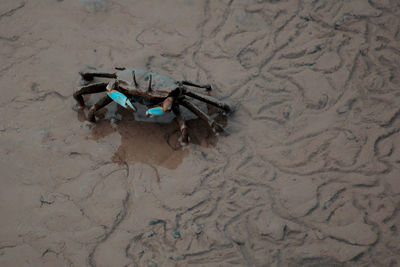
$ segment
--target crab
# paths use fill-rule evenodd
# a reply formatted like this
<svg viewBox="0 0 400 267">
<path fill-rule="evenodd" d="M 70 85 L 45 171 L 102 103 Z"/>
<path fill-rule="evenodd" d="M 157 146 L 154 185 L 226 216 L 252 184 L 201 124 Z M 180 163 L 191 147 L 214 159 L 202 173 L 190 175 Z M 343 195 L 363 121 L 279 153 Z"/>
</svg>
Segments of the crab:
<svg viewBox="0 0 400 267">
<path fill-rule="evenodd" d="M 146 117 L 161 116 L 166 113 L 171 112 L 175 115 L 181 134 L 180 141 L 181 145 L 186 145 L 190 142 L 184 116 L 180 107 L 181 105 L 201 119 L 207 122 L 211 129 L 217 132 L 223 132 L 224 128 L 192 101 L 194 99 L 216 107 L 226 114 L 233 112 L 231 105 L 205 94 L 199 93 L 194 91 L 189 87 L 195 87 L 204 89 L 208 92 L 212 90 L 210 84 L 199 84 L 185 80 L 178 81 L 169 76 L 146 70 L 131 68 L 116 68 L 116 72 L 101 72 L 94 70 L 79 72 L 85 85 L 75 92 L 73 96 L 81 108 L 85 108 L 85 104 L 83 95 L 104 92 L 108 93 L 88 109 L 87 119 L 92 122 L 96 121 L 95 115 L 97 111 L 114 101 L 123 107 L 136 113 L 137 109 L 134 103 L 138 103 L 147 106 Z M 94 77 L 111 79 L 110 81 L 93 83 Z"/>
</svg>

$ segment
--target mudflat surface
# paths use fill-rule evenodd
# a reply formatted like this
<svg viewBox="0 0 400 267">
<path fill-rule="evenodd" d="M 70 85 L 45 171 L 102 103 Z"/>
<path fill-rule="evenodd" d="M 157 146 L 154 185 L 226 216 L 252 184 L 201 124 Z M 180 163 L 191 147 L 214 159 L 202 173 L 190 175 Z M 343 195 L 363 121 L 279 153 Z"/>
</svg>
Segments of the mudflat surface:
<svg viewBox="0 0 400 267">
<path fill-rule="evenodd" d="M 73 0 L 0 0 L 0 266 L 359 266 L 400 266 L 400 251 L 400 6 L 397 0 L 312 1 L 154 0 L 141 1 Z M 161 124 L 135 121 L 130 113 L 111 105 L 108 112 L 100 112 L 98 124 L 92 125 L 84 120 L 84 114 L 75 110 L 72 95 L 79 86 L 78 72 L 88 67 L 109 71 L 117 66 L 132 66 L 214 85 L 213 96 L 232 102 L 238 110 L 227 120 L 227 136 L 214 136 L 203 121 L 188 121 L 192 143 L 184 149 L 176 147 L 178 135 L 176 122 Z"/>
</svg>

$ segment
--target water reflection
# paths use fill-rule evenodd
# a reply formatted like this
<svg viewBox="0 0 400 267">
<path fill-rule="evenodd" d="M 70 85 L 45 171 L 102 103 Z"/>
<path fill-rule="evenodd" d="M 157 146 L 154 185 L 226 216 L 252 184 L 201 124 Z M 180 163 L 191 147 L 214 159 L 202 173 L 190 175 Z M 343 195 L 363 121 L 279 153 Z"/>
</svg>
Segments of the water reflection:
<svg viewBox="0 0 400 267">
<path fill-rule="evenodd" d="M 216 145 L 218 138 L 205 122 L 197 119 L 187 121 L 187 124 L 190 138 L 190 142 L 189 146 L 182 148 L 179 144 L 179 140 L 180 133 L 176 121 L 173 120 L 168 123 L 156 123 L 141 121 L 136 121 L 132 113 L 122 108 L 116 107 L 115 114 L 112 106 L 107 110 L 99 111 L 98 117 L 99 119 L 92 129 L 91 139 L 98 140 L 103 138 L 116 131 L 121 135 L 121 144 L 111 159 L 117 163 L 136 163 L 138 162 L 147 164 L 151 166 L 161 166 L 170 169 L 176 169 L 182 162 L 184 157 L 188 155 L 192 146 L 198 145 L 204 147 L 212 147 Z M 112 117 L 117 117 L 122 120 L 109 120 L 110 112 L 113 113 Z M 84 115 L 78 113 L 78 119 L 82 119 Z"/>
</svg>

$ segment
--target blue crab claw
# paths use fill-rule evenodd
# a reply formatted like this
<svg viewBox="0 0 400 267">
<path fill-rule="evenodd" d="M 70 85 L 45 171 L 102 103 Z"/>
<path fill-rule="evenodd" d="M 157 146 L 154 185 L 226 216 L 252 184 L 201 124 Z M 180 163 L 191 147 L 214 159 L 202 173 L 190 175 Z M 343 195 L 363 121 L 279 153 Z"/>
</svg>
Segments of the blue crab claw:
<svg viewBox="0 0 400 267">
<path fill-rule="evenodd" d="M 125 95 L 120 92 L 115 90 L 108 91 L 108 96 L 120 105 L 124 107 L 124 108 L 131 109 L 135 112 L 136 112 L 136 108 Z"/>
<path fill-rule="evenodd" d="M 164 112 L 162 108 L 160 107 L 157 107 L 149 109 L 146 111 L 146 116 L 148 117 L 159 116 L 164 114 Z"/>
</svg>

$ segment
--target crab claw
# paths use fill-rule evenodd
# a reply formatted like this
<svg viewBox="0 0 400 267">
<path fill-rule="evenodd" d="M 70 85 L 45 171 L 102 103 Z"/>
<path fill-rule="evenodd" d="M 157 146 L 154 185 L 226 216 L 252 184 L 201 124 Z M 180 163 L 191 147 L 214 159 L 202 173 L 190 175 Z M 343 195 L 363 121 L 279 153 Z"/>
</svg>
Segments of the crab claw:
<svg viewBox="0 0 400 267">
<path fill-rule="evenodd" d="M 109 97 L 119 104 L 120 105 L 124 107 L 124 108 L 131 109 L 132 109 L 135 113 L 137 109 L 136 108 L 126 96 L 120 92 L 115 90 L 109 90 L 107 93 Z"/>
<path fill-rule="evenodd" d="M 146 111 L 146 116 L 149 117 L 159 116 L 164 114 L 164 112 L 162 108 L 160 107 L 157 107 L 149 109 Z"/>
</svg>

